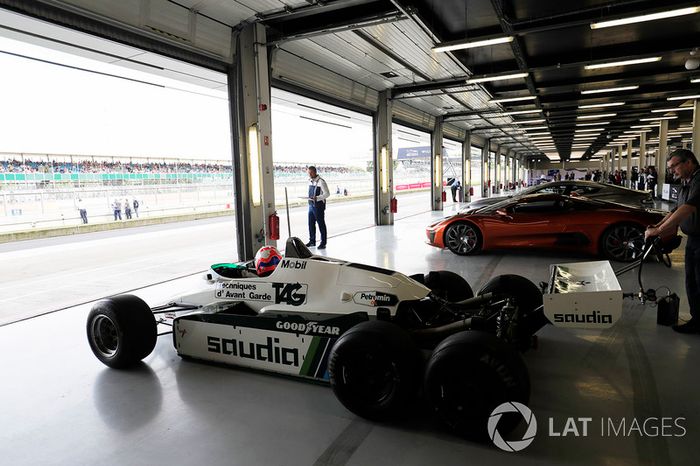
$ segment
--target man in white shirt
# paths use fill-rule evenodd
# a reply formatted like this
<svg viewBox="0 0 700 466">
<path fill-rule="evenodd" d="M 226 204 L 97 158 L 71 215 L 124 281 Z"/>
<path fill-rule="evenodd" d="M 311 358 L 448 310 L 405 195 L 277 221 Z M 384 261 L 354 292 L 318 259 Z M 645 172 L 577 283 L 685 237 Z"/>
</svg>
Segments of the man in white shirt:
<svg viewBox="0 0 700 466">
<path fill-rule="evenodd" d="M 327 230 L 325 220 L 325 214 L 326 200 L 330 194 L 326 181 L 317 174 L 317 170 L 315 166 L 309 166 L 307 170 L 310 178 L 310 182 L 308 190 L 308 202 L 309 206 L 308 213 L 309 237 L 309 242 L 305 245 L 310 246 L 316 246 L 316 224 L 317 222 L 321 237 L 321 241 L 318 246 L 318 249 L 325 249 L 327 240 Z"/>
</svg>

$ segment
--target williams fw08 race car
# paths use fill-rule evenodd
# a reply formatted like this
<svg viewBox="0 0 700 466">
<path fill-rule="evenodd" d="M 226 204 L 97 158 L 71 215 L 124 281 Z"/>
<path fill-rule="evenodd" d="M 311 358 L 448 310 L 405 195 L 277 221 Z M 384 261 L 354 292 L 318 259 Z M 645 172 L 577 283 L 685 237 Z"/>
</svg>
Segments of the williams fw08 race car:
<svg viewBox="0 0 700 466">
<path fill-rule="evenodd" d="M 213 265 L 204 275 L 204 287 L 153 309 L 135 295 L 123 295 L 96 302 L 87 319 L 87 337 L 94 355 L 110 368 L 126 368 L 135 365 L 154 350 L 160 324 L 172 326 L 173 344 L 182 358 L 232 365 L 329 383 L 340 402 L 355 414 L 373 420 L 387 420 L 415 410 L 417 401 L 422 399 L 442 422 L 459 434 L 475 439 L 485 437 L 488 417 L 495 407 L 507 401 L 529 402 L 530 378 L 520 352 L 532 346 L 535 332 L 557 317 L 546 316 L 542 291 L 528 279 L 513 274 L 494 277 L 474 295 L 469 284 L 460 276 L 447 270 L 409 276 L 391 270 L 313 255 L 298 238 L 289 238 L 283 257 L 269 276 L 258 276 L 252 262 Z M 584 315 L 579 326 L 608 326 L 615 322 L 599 318 L 586 320 Z M 516 426 L 520 419 L 503 416 L 498 429 L 503 432 Z M 571 269 L 559 269 L 557 288 L 564 290 Z M 577 323 L 576 317 L 563 319 L 566 327 Z"/>
</svg>

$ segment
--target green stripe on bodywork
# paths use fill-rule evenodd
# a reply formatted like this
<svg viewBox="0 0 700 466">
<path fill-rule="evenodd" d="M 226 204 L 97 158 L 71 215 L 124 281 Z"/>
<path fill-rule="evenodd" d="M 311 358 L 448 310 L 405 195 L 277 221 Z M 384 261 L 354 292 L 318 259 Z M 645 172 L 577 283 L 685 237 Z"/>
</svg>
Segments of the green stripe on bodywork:
<svg viewBox="0 0 700 466">
<path fill-rule="evenodd" d="M 212 270 L 213 269 L 220 268 L 239 269 L 243 269 L 247 268 L 243 265 L 235 263 L 218 263 L 211 265 Z"/>
<path fill-rule="evenodd" d="M 305 356 L 303 364 L 300 371 L 300 375 L 304 376 L 308 376 L 311 371 L 311 367 L 314 357 L 319 345 L 320 337 L 313 337 L 306 355 Z"/>
</svg>

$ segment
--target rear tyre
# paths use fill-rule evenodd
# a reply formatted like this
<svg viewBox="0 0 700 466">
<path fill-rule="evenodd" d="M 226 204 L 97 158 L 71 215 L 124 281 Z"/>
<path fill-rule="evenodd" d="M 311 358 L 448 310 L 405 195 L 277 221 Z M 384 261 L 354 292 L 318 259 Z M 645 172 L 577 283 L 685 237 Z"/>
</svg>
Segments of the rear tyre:
<svg viewBox="0 0 700 466">
<path fill-rule="evenodd" d="M 424 379 L 424 390 L 430 407 L 447 427 L 459 435 L 480 440 L 488 438 L 487 425 L 490 414 L 496 407 L 505 402 L 514 401 L 527 404 L 530 394 L 530 384 L 528 372 L 522 357 L 516 351 L 494 336 L 484 332 L 474 331 L 465 331 L 450 336 L 441 342 L 433 352 L 427 364 Z M 519 415 L 507 414 L 501 418 L 498 427 L 499 432 L 504 434 L 511 431 L 517 426 L 521 419 Z"/>
<path fill-rule="evenodd" d="M 331 386 L 336 396 L 345 407 L 357 415 L 372 420 L 386 420 L 394 418 L 409 411 L 411 402 L 415 399 L 420 383 L 421 356 L 418 348 L 406 332 L 394 324 L 382 321 L 371 321 L 358 324 L 339 337 L 331 350 L 328 366 Z"/>
<path fill-rule="evenodd" d="M 459 274 L 449 271 L 432 271 L 425 275 L 423 282 L 434 294 L 450 302 L 456 302 L 471 298 L 474 296 L 473 290 L 467 281 Z"/>
<path fill-rule="evenodd" d="M 113 368 L 126 368 L 134 365 L 150 354 L 155 346 L 157 337 L 157 324 L 149 306 L 141 299 L 132 295 L 122 295 L 102 300 L 94 305 L 88 316 L 86 328 L 88 341 L 93 352 L 98 359 L 106 365 Z"/>
<path fill-rule="evenodd" d="M 518 324 L 516 335 L 511 335 L 518 348 L 524 350 L 531 346 L 531 338 L 540 328 L 548 323 L 542 307 L 543 303 L 543 296 L 539 288 L 532 282 L 526 278 L 515 274 L 506 274 L 492 278 L 477 292 L 478 296 L 489 293 L 510 297 L 519 309 L 520 320 Z"/>
<path fill-rule="evenodd" d="M 607 259 L 622 262 L 631 262 L 640 258 L 643 252 L 644 244 L 644 231 L 642 227 L 634 224 L 619 224 L 609 227 L 603 234 L 600 241 L 601 247 L 601 251 Z"/>
<path fill-rule="evenodd" d="M 478 229 L 470 223 L 458 222 L 450 225 L 446 230 L 444 236 L 444 242 L 450 251 L 458 255 L 469 255 L 474 254 L 480 251 L 482 242 L 481 235 Z"/>
</svg>

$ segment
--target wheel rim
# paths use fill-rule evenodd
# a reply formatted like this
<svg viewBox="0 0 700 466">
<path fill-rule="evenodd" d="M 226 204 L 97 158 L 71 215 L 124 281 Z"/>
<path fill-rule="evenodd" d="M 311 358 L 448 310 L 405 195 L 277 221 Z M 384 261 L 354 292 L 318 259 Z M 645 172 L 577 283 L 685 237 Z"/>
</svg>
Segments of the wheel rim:
<svg viewBox="0 0 700 466">
<path fill-rule="evenodd" d="M 450 250 L 463 254 L 466 254 L 473 251 L 477 247 L 478 237 L 476 231 L 470 226 L 466 224 L 458 224 L 452 226 L 447 230 L 446 241 L 447 245 Z"/>
<path fill-rule="evenodd" d="M 104 315 L 99 315 L 92 321 L 92 339 L 95 349 L 102 355 L 109 358 L 113 356 L 119 350 L 119 340 L 117 327 L 113 320 Z"/>
<path fill-rule="evenodd" d="M 365 354 L 359 360 L 343 365 L 341 374 L 343 382 L 346 386 L 368 404 L 380 404 L 385 400 L 391 397 L 395 391 L 398 382 L 400 378 L 397 368 L 394 363 L 381 357 L 376 357 L 371 354 Z"/>
<path fill-rule="evenodd" d="M 615 260 L 622 261 L 630 261 L 637 259 L 643 248 L 644 240 L 644 234 L 640 229 L 634 226 L 617 226 L 606 236 L 605 243 L 605 248 L 609 256 Z"/>
</svg>

